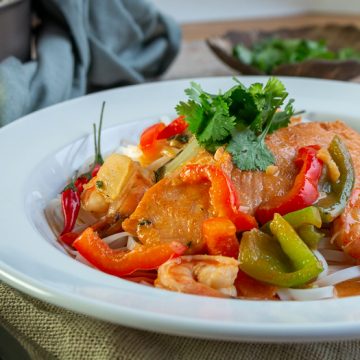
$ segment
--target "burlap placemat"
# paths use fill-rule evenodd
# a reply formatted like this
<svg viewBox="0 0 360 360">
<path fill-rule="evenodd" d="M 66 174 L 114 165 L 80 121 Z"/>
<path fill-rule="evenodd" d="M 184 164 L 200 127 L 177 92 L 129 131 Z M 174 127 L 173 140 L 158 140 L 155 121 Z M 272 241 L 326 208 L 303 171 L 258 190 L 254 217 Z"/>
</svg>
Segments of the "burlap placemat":
<svg viewBox="0 0 360 360">
<path fill-rule="evenodd" d="M 27 351 L 31 359 L 97 359 L 101 360 L 116 359 L 136 360 L 149 359 L 163 360 L 202 359 L 231 359 L 308 360 L 320 360 L 360 359 L 360 341 L 354 341 L 311 344 L 268 344 L 240 343 L 194 339 L 182 337 L 165 335 L 123 327 L 97 320 L 65 310 L 32 298 L 19 292 L 4 284 L 0 284 L 0 324 L 6 328 L 23 346 Z"/>
</svg>

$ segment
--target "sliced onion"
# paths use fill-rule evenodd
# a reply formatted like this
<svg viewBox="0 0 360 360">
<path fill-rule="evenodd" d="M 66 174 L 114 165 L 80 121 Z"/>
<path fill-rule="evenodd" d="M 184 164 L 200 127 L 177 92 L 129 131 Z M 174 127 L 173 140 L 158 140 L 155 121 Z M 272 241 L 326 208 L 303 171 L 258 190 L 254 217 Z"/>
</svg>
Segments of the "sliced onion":
<svg viewBox="0 0 360 360">
<path fill-rule="evenodd" d="M 354 263 L 354 259 L 353 259 L 348 255 L 342 251 L 338 250 L 326 249 L 321 249 L 320 251 L 321 253 L 327 261 L 340 262 L 346 263 L 350 263 L 350 264 Z"/>
<path fill-rule="evenodd" d="M 326 260 L 323 256 L 318 250 L 314 250 L 313 252 L 314 254 L 321 263 L 323 268 L 323 271 L 318 275 L 318 279 L 327 275 L 328 273 L 328 265 Z"/>
<path fill-rule="evenodd" d="M 127 243 L 127 237 L 131 235 L 127 232 L 120 232 L 106 237 L 102 239 L 105 243 L 110 244 L 116 241 L 121 239 L 123 241 L 120 243 L 124 244 L 121 246 L 125 247 Z"/>
<path fill-rule="evenodd" d="M 306 301 L 323 299 L 332 298 L 334 297 L 334 286 L 327 286 L 325 287 L 314 288 L 306 289 L 292 289 L 288 288 L 284 289 L 278 289 L 277 293 L 281 300 L 291 300 Z"/>
<path fill-rule="evenodd" d="M 332 274 L 339 271 L 349 268 L 349 265 L 330 265 L 328 271 L 328 275 Z"/>
<path fill-rule="evenodd" d="M 157 170 L 171 160 L 174 157 L 170 157 L 166 155 L 165 155 L 154 161 L 149 165 L 148 164 L 147 169 L 151 171 L 155 171 Z"/>
<path fill-rule="evenodd" d="M 313 283 L 314 285 L 323 286 L 335 285 L 345 281 L 357 278 L 360 278 L 360 265 L 357 266 L 349 267 L 343 270 L 338 271 L 330 275 L 328 275 L 317 280 Z"/>
</svg>

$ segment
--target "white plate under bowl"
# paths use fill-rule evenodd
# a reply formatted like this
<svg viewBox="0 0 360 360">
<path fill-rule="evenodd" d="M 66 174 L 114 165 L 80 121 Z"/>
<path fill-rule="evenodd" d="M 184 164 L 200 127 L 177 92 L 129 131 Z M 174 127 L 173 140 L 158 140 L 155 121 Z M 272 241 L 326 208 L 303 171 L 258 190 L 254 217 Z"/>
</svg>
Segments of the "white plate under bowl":
<svg viewBox="0 0 360 360">
<path fill-rule="evenodd" d="M 94 94 L 63 103 L 31 114 L 5 127 L 0 130 L 0 157 L 1 161 L 0 194 L 0 279 L 18 289 L 35 297 L 71 310 L 101 319 L 128 326 L 171 334 L 208 338 L 240 341 L 293 342 L 360 338 L 360 297 L 320 301 L 298 302 L 228 300 L 194 296 L 161 290 L 135 284 L 106 274 L 79 263 L 60 251 L 45 219 L 43 210 L 47 203 L 57 194 L 74 170 L 92 154 L 91 128 L 93 122 L 97 122 L 102 101 L 106 101 L 103 151 L 108 152 L 117 147 L 122 139 L 135 139 L 145 125 L 157 121 L 161 115 L 174 115 L 174 108 L 178 101 L 185 98 L 184 90 L 189 84 L 189 79 L 127 87 Z M 360 85 L 331 81 L 290 78 L 282 78 L 291 96 L 295 98 L 297 110 L 306 109 L 314 120 L 333 120 L 340 118 L 356 129 L 360 131 Z M 211 92 L 229 88 L 234 82 L 229 78 L 196 79 L 205 89 Z M 267 78 L 255 77 L 242 77 L 241 81 L 248 84 L 258 81 L 265 82 Z"/>
</svg>

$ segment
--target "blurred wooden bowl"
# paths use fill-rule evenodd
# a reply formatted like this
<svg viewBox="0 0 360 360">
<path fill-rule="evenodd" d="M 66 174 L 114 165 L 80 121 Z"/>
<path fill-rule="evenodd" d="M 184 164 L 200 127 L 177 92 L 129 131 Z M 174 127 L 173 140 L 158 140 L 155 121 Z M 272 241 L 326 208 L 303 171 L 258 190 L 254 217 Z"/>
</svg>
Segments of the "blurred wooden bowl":
<svg viewBox="0 0 360 360">
<path fill-rule="evenodd" d="M 325 40 L 327 45 L 330 50 L 335 51 L 347 47 L 360 51 L 360 29 L 352 25 L 344 26 L 331 24 L 323 26 L 310 26 L 292 29 L 284 28 L 273 31 L 262 31 L 258 30 L 248 31 L 231 31 L 220 37 L 212 37 L 207 39 L 207 43 L 211 50 L 225 63 L 242 74 L 253 75 L 265 75 L 265 73 L 258 69 L 241 61 L 233 55 L 233 47 L 240 43 L 249 48 L 260 41 L 269 38 L 294 39 Z M 356 60 L 326 60 L 316 59 L 293 64 L 283 64 L 273 69 L 270 75 L 279 75 L 309 77 L 343 80 L 350 80 L 360 75 L 360 61 Z"/>
</svg>

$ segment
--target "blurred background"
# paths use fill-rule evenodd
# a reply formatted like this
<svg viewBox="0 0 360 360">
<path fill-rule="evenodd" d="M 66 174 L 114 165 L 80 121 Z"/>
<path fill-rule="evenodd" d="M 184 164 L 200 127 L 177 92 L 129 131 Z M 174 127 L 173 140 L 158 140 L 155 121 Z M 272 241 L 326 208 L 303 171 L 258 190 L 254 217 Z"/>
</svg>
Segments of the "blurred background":
<svg viewBox="0 0 360 360">
<path fill-rule="evenodd" d="M 310 26 L 321 26 L 332 25 L 360 27 L 360 0 L 254 0 L 250 1 L 238 0 L 199 0 L 195 1 L 189 0 L 151 0 L 155 5 L 162 11 L 172 16 L 181 26 L 183 33 L 183 40 L 180 54 L 173 65 L 164 77 L 166 79 L 197 76 L 234 75 L 234 69 L 229 65 L 232 61 L 225 61 L 214 55 L 206 44 L 207 39 L 216 36 L 221 36 L 229 32 L 252 32 L 260 30 L 273 31 L 284 28 L 298 28 Z M 359 51 L 360 34 L 356 36 L 343 33 L 340 28 L 340 34 L 332 36 L 338 38 L 334 41 L 338 43 L 352 36 L 347 42 Z"/>
<path fill-rule="evenodd" d="M 195 1 L 189 0 L 152 0 L 158 8 L 174 17 L 179 23 L 186 23 L 227 20 L 285 16 L 305 13 L 318 12 L 352 14 L 356 13 L 360 14 L 360 1 L 356 0 L 258 0 L 247 1 L 241 0 L 199 0 Z"/>
</svg>

